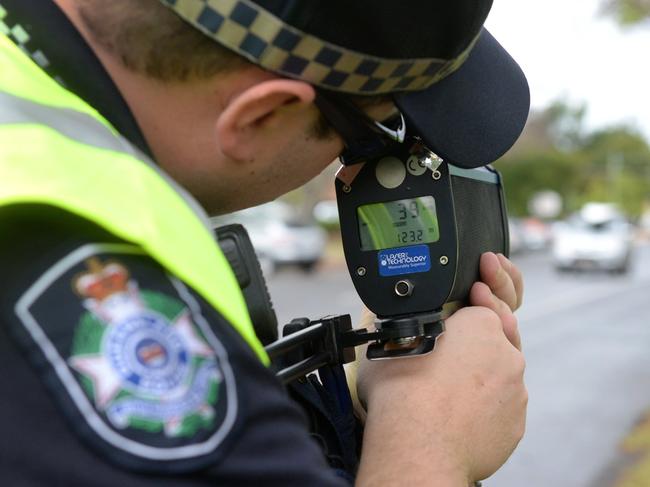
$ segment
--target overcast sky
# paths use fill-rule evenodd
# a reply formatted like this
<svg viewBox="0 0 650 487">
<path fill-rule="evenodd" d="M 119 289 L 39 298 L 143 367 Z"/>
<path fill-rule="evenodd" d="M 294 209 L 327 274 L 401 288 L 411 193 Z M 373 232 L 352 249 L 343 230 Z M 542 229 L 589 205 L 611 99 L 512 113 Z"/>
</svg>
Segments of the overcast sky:
<svg viewBox="0 0 650 487">
<path fill-rule="evenodd" d="M 573 103 L 586 102 L 588 108 L 586 120 L 590 129 L 622 122 L 628 122 L 640 128 L 650 141 L 650 24 L 623 30 L 614 21 L 598 13 L 599 0 L 549 0 L 533 2 L 529 0 L 496 0 L 486 24 L 489 30 L 521 65 L 530 82 L 532 108 L 542 108 L 558 98 Z"/>
</svg>

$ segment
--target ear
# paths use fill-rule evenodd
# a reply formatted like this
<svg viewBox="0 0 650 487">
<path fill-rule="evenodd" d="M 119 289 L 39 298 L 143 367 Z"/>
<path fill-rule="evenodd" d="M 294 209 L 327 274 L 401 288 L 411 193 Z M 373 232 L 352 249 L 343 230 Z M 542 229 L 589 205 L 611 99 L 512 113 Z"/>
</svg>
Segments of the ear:
<svg viewBox="0 0 650 487">
<path fill-rule="evenodd" d="M 227 104 L 218 119 L 216 130 L 222 152 L 231 159 L 238 161 L 248 161 L 253 159 L 254 155 L 282 147 L 287 139 L 297 136 L 296 130 L 304 130 L 306 124 L 310 122 L 311 105 L 315 97 L 315 90 L 310 84 L 301 81 L 286 79 L 273 79 L 258 83 L 240 93 Z"/>
</svg>

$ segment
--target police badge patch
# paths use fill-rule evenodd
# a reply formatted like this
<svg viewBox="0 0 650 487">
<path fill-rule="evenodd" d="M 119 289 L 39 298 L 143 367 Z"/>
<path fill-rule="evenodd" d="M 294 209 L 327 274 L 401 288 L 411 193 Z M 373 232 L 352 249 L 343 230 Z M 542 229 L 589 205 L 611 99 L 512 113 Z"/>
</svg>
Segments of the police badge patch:
<svg viewBox="0 0 650 487">
<path fill-rule="evenodd" d="M 119 244 L 83 246 L 68 255 L 45 273 L 17 302 L 16 312 L 28 334 L 48 362 L 47 374 L 56 377 L 53 388 L 58 399 L 69 410 L 72 404 L 74 421 L 82 420 L 87 424 L 79 430 L 92 432 L 92 440 L 100 440 L 102 449 L 111 448 L 143 460 L 168 462 L 205 456 L 215 451 L 232 429 L 237 415 L 237 397 L 233 374 L 224 348 L 201 313 L 200 306 L 185 286 L 133 246 Z"/>
</svg>

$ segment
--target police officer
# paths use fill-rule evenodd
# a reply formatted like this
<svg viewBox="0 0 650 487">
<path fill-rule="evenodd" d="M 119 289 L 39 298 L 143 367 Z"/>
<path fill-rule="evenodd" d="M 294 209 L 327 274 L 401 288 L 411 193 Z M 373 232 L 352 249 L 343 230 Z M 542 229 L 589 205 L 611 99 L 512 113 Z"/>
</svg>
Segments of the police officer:
<svg viewBox="0 0 650 487">
<path fill-rule="evenodd" d="M 507 150 L 519 134 L 528 109 L 528 90 L 519 69 L 482 26 L 491 1 L 435 2 L 203 0 L 0 0 L 0 391 L 0 475 L 3 485 L 120 485 L 139 486 L 242 485 L 343 485 L 349 482 L 328 468 L 318 447 L 308 436 L 302 415 L 267 368 L 268 358 L 256 337 L 235 280 L 211 234 L 205 213 L 223 213 L 267 201 L 311 179 L 344 149 L 358 149 L 361 138 L 392 137 L 407 124 L 440 154 L 459 163 L 490 162 Z M 486 253 L 481 260 L 482 281 L 472 288 L 472 305 L 447 319 L 447 331 L 430 356 L 362 365 L 358 391 L 368 411 L 357 484 L 464 485 L 492 474 L 505 460 L 523 434 L 526 398 L 515 311 L 522 299 L 520 272 L 504 257 Z"/>
</svg>

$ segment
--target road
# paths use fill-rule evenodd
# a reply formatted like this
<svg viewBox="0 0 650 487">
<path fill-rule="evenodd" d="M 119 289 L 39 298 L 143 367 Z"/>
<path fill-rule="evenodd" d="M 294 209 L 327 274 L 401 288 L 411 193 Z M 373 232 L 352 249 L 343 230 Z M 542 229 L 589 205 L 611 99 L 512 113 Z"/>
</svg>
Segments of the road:
<svg viewBox="0 0 650 487">
<path fill-rule="evenodd" d="M 558 274 L 551 268 L 549 255 L 542 253 L 530 253 L 512 258 L 525 274 L 526 284 L 525 302 L 518 314 L 527 361 L 526 380 L 530 396 L 526 435 L 516 451 L 504 467 L 485 483 L 485 487 L 603 487 L 604 472 L 616 457 L 618 442 L 632 426 L 643 411 L 650 407 L 650 246 L 641 246 L 637 250 L 632 272 L 625 277 L 596 273 Z M 276 273 L 269 281 L 269 287 L 279 318 L 283 323 L 296 316 L 317 317 L 328 314 L 349 313 L 358 318 L 361 305 L 344 268 L 334 267 L 310 276 L 291 270 Z"/>
</svg>

